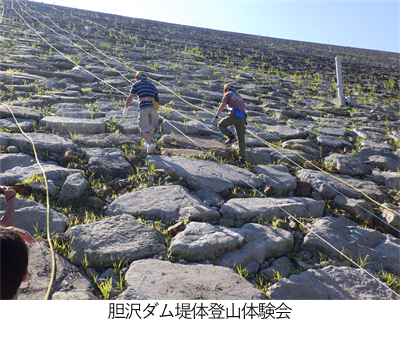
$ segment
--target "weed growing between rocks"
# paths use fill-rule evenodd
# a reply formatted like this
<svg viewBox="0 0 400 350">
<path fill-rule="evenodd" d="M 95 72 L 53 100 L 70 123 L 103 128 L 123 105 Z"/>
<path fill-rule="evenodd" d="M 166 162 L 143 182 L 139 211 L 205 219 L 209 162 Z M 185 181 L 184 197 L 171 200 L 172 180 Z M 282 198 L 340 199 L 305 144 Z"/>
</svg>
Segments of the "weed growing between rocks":
<svg viewBox="0 0 400 350">
<path fill-rule="evenodd" d="M 103 296 L 104 300 L 109 300 L 112 290 L 113 284 L 113 280 L 112 276 L 105 279 L 107 280 L 100 282 L 96 279 L 98 278 L 94 276 L 94 283 L 96 284 Z"/>
<path fill-rule="evenodd" d="M 390 273 L 383 270 L 381 270 L 377 275 L 382 281 L 386 283 L 388 287 L 392 289 L 394 292 L 399 293 L 400 291 L 400 280 L 399 276 L 396 276 L 396 274 Z"/>
<path fill-rule="evenodd" d="M 242 268 L 242 266 L 240 265 L 237 266 L 235 261 L 233 265 L 233 270 L 240 276 L 244 277 L 245 279 L 249 279 L 249 274 L 246 268 Z"/>
<path fill-rule="evenodd" d="M 53 247 L 56 252 L 63 257 L 69 261 L 71 261 L 71 252 L 70 243 L 67 241 L 62 240 L 64 239 L 58 239 L 53 238 L 52 243 L 53 241 Z"/>
</svg>

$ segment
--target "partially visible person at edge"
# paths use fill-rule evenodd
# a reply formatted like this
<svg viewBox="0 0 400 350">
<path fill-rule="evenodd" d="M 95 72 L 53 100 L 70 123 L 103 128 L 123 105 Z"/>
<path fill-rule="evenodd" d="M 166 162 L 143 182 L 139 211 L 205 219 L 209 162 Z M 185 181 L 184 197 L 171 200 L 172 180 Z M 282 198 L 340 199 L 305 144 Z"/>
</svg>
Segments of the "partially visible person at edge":
<svg viewBox="0 0 400 350">
<path fill-rule="evenodd" d="M 17 300 L 20 286 L 22 282 L 27 280 L 28 270 L 28 249 L 26 243 L 32 244 L 36 242 L 28 232 L 24 230 L 10 226 L 10 227 L 0 227 L 0 300 Z"/>
<path fill-rule="evenodd" d="M 224 96 L 222 100 L 213 122 L 224 135 L 229 138 L 225 142 L 226 145 L 233 143 L 238 139 L 239 157 L 239 163 L 245 163 L 246 151 L 245 137 L 247 120 L 247 115 L 243 98 L 236 91 L 233 85 L 229 83 L 225 85 L 223 90 Z M 228 115 L 224 118 L 220 119 L 219 117 L 226 105 L 228 108 Z M 232 125 L 234 125 L 237 137 L 227 128 Z"/>
<path fill-rule="evenodd" d="M 138 95 L 139 105 L 139 114 L 138 123 L 141 134 L 145 141 L 145 147 L 148 154 L 153 153 L 155 149 L 155 146 L 152 141 L 154 126 L 157 120 L 157 110 L 156 110 L 152 100 L 159 102 L 158 92 L 156 86 L 148 80 L 145 72 L 138 71 L 134 80 L 137 81 L 132 85 L 130 93 L 126 101 L 125 107 L 123 113 L 125 117 L 127 115 L 127 111 L 135 95 Z"/>
<path fill-rule="evenodd" d="M 5 198 L 7 202 L 4 214 L 0 221 L 0 226 L 4 227 L 11 226 L 13 222 L 14 218 L 15 206 L 15 201 L 16 191 L 10 187 L 4 186 L 0 186 L 1 189 L 4 194 Z"/>
</svg>

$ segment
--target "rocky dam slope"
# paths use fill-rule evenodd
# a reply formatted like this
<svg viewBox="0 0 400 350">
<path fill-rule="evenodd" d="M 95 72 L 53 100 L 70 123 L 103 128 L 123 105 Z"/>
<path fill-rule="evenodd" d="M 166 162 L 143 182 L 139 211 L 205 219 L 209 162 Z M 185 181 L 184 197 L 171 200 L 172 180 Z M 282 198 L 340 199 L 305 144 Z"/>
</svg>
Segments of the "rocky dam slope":
<svg viewBox="0 0 400 350">
<path fill-rule="evenodd" d="M 15 225 L 30 232 L 39 241 L 30 247 L 28 280 L 21 285 L 20 299 L 44 299 L 52 271 L 51 252 L 47 238 L 46 182 L 35 158 L 35 151 L 46 176 L 50 207 L 50 235 L 56 258 L 56 273 L 49 298 L 74 300 L 103 299 L 130 300 L 134 299 L 281 300 L 309 300 L 400 299 L 400 171 L 399 54 L 394 53 L 270 38 L 177 25 L 30 2 L 3 0 L 0 5 L 0 185 L 14 186 L 17 191 Z M 161 99 L 155 135 L 156 152 L 146 155 L 137 123 L 137 102 L 132 103 L 125 118 L 121 112 L 137 71 L 144 71 L 157 87 Z M 224 137 L 212 122 L 223 95 L 223 85 L 232 82 L 245 101 L 248 112 L 246 164 L 238 163 L 237 144 L 226 146 Z M 338 106 L 331 101 L 337 96 L 335 59 L 341 57 L 344 95 L 357 99 L 357 104 Z M 0 217 L 5 212 L 6 199 L 0 196 Z"/>
</svg>

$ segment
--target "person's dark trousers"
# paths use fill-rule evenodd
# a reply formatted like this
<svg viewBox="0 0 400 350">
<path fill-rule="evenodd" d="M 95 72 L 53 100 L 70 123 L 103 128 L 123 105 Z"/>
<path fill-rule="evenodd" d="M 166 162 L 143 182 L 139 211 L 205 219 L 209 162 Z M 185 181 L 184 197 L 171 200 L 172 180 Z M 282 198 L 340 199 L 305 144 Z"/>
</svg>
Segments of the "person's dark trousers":
<svg viewBox="0 0 400 350">
<path fill-rule="evenodd" d="M 228 127 L 232 125 L 236 128 L 235 129 L 238 141 L 239 151 L 239 155 L 244 158 L 246 157 L 246 146 L 245 141 L 246 127 L 245 120 L 236 116 L 232 114 L 230 114 L 221 120 L 218 124 L 218 128 L 224 135 L 228 137 L 232 134 Z"/>
</svg>

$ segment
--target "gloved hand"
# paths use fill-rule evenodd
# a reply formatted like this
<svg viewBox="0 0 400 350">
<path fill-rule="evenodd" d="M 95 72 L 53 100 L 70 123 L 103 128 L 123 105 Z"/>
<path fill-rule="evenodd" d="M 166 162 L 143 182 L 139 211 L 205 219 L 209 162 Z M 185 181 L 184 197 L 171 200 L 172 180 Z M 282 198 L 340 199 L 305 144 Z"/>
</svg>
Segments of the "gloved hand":
<svg viewBox="0 0 400 350">
<path fill-rule="evenodd" d="M 124 108 L 123 112 L 123 116 L 127 116 L 128 110 L 127 108 Z"/>
<path fill-rule="evenodd" d="M 219 121 L 219 117 L 220 116 L 216 115 L 213 120 L 212 124 L 216 126 L 218 125 Z"/>
</svg>

